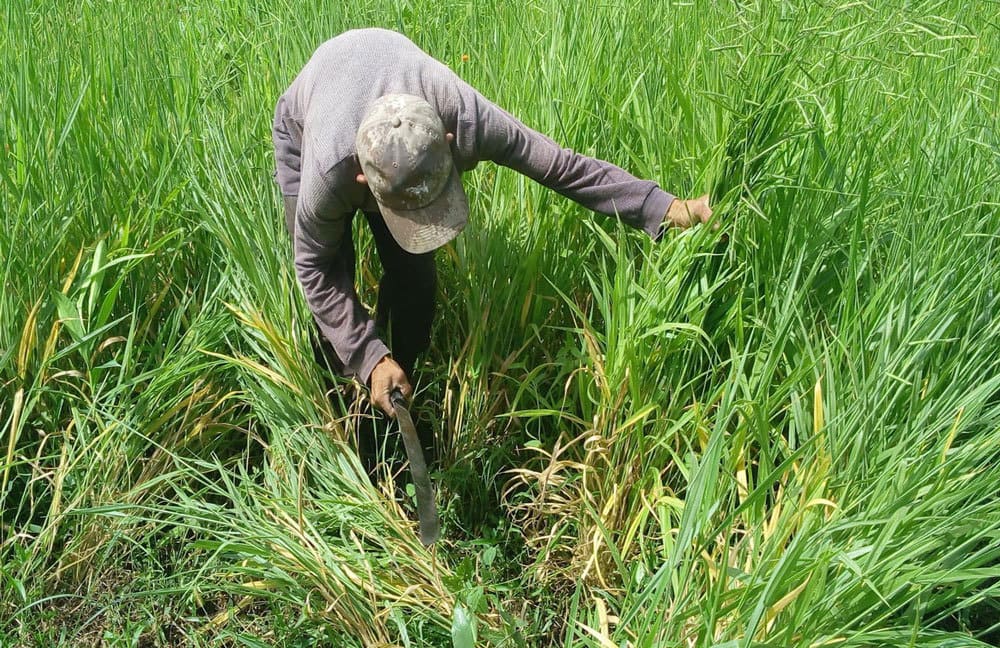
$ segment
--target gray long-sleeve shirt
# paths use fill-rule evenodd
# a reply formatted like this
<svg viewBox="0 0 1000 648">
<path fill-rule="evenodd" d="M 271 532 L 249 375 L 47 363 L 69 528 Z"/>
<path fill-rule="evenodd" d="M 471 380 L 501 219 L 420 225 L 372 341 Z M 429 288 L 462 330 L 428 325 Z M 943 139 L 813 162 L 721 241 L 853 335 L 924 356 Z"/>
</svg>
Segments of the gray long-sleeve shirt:
<svg viewBox="0 0 1000 648">
<path fill-rule="evenodd" d="M 298 196 L 294 222 L 293 242 L 296 273 L 322 333 L 330 341 L 346 372 L 367 382 L 374 365 L 390 351 L 375 333 L 374 324 L 358 300 L 351 273 L 340 252 L 351 216 L 358 210 L 374 211 L 378 209 L 370 190 L 355 181 L 361 170 L 355 147 L 356 132 L 372 101 L 387 93 L 405 93 L 420 96 L 437 109 L 447 131 L 454 134 L 453 153 L 457 170 L 468 171 L 483 159 L 507 166 L 594 211 L 617 216 L 624 222 L 658 238 L 661 224 L 674 197 L 650 181 L 640 180 L 615 165 L 562 148 L 551 139 L 531 129 L 481 95 L 446 66 L 429 56 L 401 34 L 379 28 L 349 31 L 322 44 L 277 103 L 273 127 L 276 161 L 276 177 L 284 196 Z"/>
</svg>

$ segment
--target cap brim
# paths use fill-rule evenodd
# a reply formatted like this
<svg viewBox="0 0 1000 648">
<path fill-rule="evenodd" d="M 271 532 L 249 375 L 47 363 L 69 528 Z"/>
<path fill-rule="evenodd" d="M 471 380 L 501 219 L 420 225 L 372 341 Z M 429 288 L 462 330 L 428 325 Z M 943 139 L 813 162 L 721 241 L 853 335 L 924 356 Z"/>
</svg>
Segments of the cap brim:
<svg viewBox="0 0 1000 648">
<path fill-rule="evenodd" d="M 418 209 L 407 210 L 390 208 L 380 203 L 379 207 L 389 231 L 397 242 L 405 251 L 415 254 L 422 254 L 441 247 L 456 237 L 466 225 L 468 218 L 468 200 L 463 188 L 458 171 L 453 166 L 450 176 L 445 186 L 436 199 L 426 206 Z"/>
</svg>

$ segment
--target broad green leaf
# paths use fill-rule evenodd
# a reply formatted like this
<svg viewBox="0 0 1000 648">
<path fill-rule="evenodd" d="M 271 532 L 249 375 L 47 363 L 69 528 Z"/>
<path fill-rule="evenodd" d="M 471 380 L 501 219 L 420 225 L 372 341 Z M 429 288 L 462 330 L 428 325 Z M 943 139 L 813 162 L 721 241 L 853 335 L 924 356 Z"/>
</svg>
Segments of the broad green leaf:
<svg viewBox="0 0 1000 648">
<path fill-rule="evenodd" d="M 471 616 L 462 604 L 458 603 L 454 609 L 451 631 L 453 648 L 475 648 L 475 638 L 474 617 Z"/>
</svg>

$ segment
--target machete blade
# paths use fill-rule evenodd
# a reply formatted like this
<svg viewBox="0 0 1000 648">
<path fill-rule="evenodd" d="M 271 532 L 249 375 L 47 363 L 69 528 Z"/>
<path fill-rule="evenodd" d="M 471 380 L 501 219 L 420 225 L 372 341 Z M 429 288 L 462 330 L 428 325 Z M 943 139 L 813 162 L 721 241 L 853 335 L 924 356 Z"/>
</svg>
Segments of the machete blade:
<svg viewBox="0 0 1000 648">
<path fill-rule="evenodd" d="M 421 543 L 428 548 L 438 539 L 440 530 L 433 488 L 428 473 L 423 451 L 404 397 L 399 389 L 394 389 L 391 395 L 391 399 L 404 443 L 415 488 Z"/>
</svg>

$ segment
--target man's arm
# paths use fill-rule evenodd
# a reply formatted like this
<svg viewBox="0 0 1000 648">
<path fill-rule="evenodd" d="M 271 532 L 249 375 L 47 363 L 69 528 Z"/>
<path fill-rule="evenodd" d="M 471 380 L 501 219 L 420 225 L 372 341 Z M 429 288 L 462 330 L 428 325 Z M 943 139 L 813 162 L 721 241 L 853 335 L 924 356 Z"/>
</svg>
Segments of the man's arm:
<svg viewBox="0 0 1000 648">
<path fill-rule="evenodd" d="M 511 115 L 476 93 L 475 145 L 477 157 L 490 160 L 511 168 L 590 209 L 611 216 L 616 216 L 629 225 L 646 232 L 655 239 L 660 236 L 664 227 L 674 226 L 685 227 L 708 220 L 711 214 L 706 197 L 692 201 L 678 201 L 654 182 L 640 179 L 611 163 L 583 155 L 562 147 L 550 138 L 530 128 Z"/>
<path fill-rule="evenodd" d="M 308 155 L 304 156 L 300 192 L 295 215 L 294 253 L 296 273 L 321 332 L 329 341 L 348 375 L 354 375 L 367 383 L 373 369 L 390 351 L 376 335 L 374 324 L 361 304 L 354 287 L 351 249 L 353 245 L 349 228 L 351 209 L 340 197 L 337 178 L 324 175 L 313 167 Z"/>
</svg>

